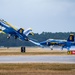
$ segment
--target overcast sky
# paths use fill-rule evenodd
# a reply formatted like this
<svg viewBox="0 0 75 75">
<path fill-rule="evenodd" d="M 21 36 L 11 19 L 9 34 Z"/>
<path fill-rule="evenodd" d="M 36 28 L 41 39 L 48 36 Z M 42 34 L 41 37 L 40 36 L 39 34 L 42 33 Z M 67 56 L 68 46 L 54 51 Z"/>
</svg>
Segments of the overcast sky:
<svg viewBox="0 0 75 75">
<path fill-rule="evenodd" d="M 69 31 L 75 32 L 75 0 L 0 0 L 0 18 L 2 18 L 10 23 L 17 28 L 21 28 L 21 27 L 25 29 L 29 28 L 30 26 L 33 30 L 33 32 L 38 33 L 40 33 L 44 31 L 45 32 L 71 32 Z"/>
</svg>

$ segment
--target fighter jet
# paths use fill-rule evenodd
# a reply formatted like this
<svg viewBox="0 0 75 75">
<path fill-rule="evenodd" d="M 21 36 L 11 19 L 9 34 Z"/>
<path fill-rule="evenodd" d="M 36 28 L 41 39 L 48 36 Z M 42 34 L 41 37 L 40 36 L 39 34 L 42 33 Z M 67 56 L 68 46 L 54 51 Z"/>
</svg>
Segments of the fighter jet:
<svg viewBox="0 0 75 75">
<path fill-rule="evenodd" d="M 16 40 L 17 38 L 21 40 L 29 41 L 28 35 L 31 35 L 29 34 L 33 35 L 32 29 L 30 28 L 29 28 L 25 30 L 22 28 L 17 29 L 17 28 L 14 27 L 10 24 L 2 19 L 0 19 L 0 25 L 1 27 L 0 32 L 6 34 L 8 34 L 7 38 L 9 39 L 12 35 Z"/>
<path fill-rule="evenodd" d="M 63 51 L 63 48 L 67 48 L 68 52 L 70 50 L 71 46 L 75 46 L 74 35 L 75 34 L 70 34 L 70 35 L 67 40 L 54 39 L 49 39 L 45 41 L 39 42 L 35 42 L 31 40 L 31 42 L 35 43 L 35 44 L 44 48 L 46 47 L 50 47 L 51 49 L 52 51 L 53 49 L 53 47 L 56 46 L 61 46 Z"/>
</svg>

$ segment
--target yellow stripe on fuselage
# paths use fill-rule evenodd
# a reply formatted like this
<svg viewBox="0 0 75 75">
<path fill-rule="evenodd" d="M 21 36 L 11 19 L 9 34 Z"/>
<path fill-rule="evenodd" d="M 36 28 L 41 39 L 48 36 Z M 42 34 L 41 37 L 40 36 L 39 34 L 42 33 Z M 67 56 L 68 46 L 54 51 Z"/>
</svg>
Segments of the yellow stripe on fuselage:
<svg viewBox="0 0 75 75">
<path fill-rule="evenodd" d="M 16 30 L 18 29 L 12 26 L 12 25 L 7 22 L 6 23 L 6 24 Z"/>
</svg>

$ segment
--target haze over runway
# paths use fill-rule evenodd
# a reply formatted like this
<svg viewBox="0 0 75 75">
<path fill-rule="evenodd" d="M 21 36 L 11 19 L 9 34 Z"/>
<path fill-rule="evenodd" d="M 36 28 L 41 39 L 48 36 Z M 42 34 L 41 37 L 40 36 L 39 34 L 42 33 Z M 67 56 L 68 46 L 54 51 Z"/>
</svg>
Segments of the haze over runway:
<svg viewBox="0 0 75 75">
<path fill-rule="evenodd" d="M 58 56 L 52 55 L 53 56 L 49 55 L 26 55 L 28 56 L 24 55 L 26 56 L 0 56 L 0 63 L 70 63 L 75 64 L 75 56 L 73 55 L 65 55 L 64 56 L 56 55 Z"/>
</svg>

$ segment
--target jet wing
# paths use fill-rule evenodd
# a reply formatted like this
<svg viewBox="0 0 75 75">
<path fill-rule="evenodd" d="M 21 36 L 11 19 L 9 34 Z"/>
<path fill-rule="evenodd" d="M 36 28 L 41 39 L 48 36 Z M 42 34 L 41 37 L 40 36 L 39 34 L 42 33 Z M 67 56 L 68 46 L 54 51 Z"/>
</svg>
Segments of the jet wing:
<svg viewBox="0 0 75 75">
<path fill-rule="evenodd" d="M 2 19 L 0 19 L 0 23 L 2 23 L 0 25 L 3 27 L 7 28 L 11 28 L 15 30 L 16 30 L 18 29 L 14 27 L 6 21 Z"/>
<path fill-rule="evenodd" d="M 0 30 L 6 33 L 11 34 L 13 33 L 11 32 L 15 33 L 16 29 L 15 29 L 12 27 L 8 25 L 2 21 L 0 21 L 0 26 L 3 27 L 3 31 L 2 29 Z"/>
</svg>

